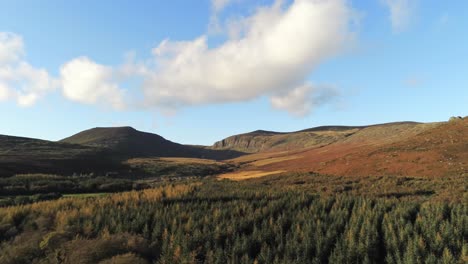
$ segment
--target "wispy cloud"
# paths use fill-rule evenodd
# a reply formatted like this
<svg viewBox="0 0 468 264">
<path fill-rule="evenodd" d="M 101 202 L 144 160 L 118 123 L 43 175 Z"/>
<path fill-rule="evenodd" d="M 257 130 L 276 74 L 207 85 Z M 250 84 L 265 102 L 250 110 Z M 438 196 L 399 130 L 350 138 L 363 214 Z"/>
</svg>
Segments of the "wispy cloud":
<svg viewBox="0 0 468 264">
<path fill-rule="evenodd" d="M 415 75 L 407 77 L 407 78 L 403 81 L 405 85 L 409 87 L 416 88 L 424 84 L 424 79 L 419 76 Z"/>
<path fill-rule="evenodd" d="M 211 0 L 212 6 L 213 11 L 216 13 L 220 12 L 222 10 L 229 4 L 234 1 L 232 0 Z"/>
<path fill-rule="evenodd" d="M 381 0 L 385 6 L 389 9 L 390 19 L 392 26 L 394 32 L 400 32 L 404 31 L 408 28 L 411 23 L 413 16 L 414 11 L 416 4 L 416 0 Z"/>
<path fill-rule="evenodd" d="M 281 94 L 271 97 L 271 104 L 273 108 L 280 110 L 284 110 L 295 116 L 301 117 L 309 114 L 313 107 L 318 105 L 322 105 L 330 102 L 340 96 L 338 90 L 332 87 L 322 86 L 315 86 L 309 83 L 303 85 L 289 91 L 285 94 Z"/>
<path fill-rule="evenodd" d="M 240 1 L 238 0 L 211 0 L 211 14 L 209 23 L 208 28 L 208 33 L 214 35 L 222 33 L 223 29 L 220 20 L 220 15 L 227 7 L 228 6 L 235 2 Z"/>
</svg>

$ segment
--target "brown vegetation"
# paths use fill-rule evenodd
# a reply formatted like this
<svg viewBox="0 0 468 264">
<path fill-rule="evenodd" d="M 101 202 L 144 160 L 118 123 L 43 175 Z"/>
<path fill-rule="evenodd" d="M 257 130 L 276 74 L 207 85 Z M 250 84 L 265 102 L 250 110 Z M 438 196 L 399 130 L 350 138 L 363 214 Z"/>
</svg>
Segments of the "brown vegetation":
<svg viewBox="0 0 468 264">
<path fill-rule="evenodd" d="M 313 171 L 326 174 L 348 176 L 378 176 L 391 175 L 426 176 L 466 175 L 468 171 L 468 119 L 462 119 L 456 122 L 425 124 L 404 124 L 381 126 L 375 126 L 362 129 L 346 139 L 329 145 L 289 151 L 254 153 L 233 160 L 243 165 L 245 170 L 275 171 L 279 170 L 294 171 Z"/>
</svg>

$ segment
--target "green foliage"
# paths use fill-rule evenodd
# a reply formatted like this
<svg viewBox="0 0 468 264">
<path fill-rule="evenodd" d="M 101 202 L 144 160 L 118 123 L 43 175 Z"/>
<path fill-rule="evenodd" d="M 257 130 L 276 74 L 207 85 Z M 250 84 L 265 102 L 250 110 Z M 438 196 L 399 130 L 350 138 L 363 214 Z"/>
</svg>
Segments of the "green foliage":
<svg viewBox="0 0 468 264">
<path fill-rule="evenodd" d="M 347 195 L 321 196 L 302 190 L 273 189 L 269 186 L 222 181 L 206 181 L 193 185 L 169 185 L 165 187 L 85 199 L 71 198 L 28 205 L 0 209 L 0 263 L 38 262 L 85 263 L 463 263 L 467 256 L 468 220 L 468 205 L 463 203 L 404 201 L 394 198 L 373 198 Z"/>
<path fill-rule="evenodd" d="M 135 181 L 128 179 L 105 177 L 96 177 L 91 175 L 79 176 L 66 176 L 44 175 L 40 174 L 38 175 L 32 174 L 30 175 L 22 175 L 5 178 L 0 178 L 0 195 L 5 196 L 34 195 L 31 197 L 32 201 L 26 201 L 27 197 L 19 198 L 17 199 L 26 199 L 23 201 L 18 201 L 14 204 L 20 204 L 42 200 L 48 200 L 43 194 L 59 193 L 63 194 L 68 193 L 81 193 L 104 192 L 113 192 L 124 191 L 134 189 L 141 189 L 145 187 L 143 184 L 135 184 Z M 55 197 L 49 197 L 52 199 Z"/>
<path fill-rule="evenodd" d="M 227 163 L 203 163 L 189 162 L 183 163 L 160 160 L 156 159 L 156 160 L 151 159 L 147 162 L 139 162 L 129 163 L 130 168 L 134 170 L 139 172 L 140 177 L 158 177 L 162 178 L 187 177 L 215 175 L 225 173 L 233 170 L 235 167 L 234 165 Z"/>
</svg>

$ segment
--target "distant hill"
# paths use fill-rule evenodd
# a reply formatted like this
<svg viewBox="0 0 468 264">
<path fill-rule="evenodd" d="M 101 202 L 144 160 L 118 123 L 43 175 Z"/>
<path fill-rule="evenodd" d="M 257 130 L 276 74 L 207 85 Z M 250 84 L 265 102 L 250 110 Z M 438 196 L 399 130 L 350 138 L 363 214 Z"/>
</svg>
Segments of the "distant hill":
<svg viewBox="0 0 468 264">
<path fill-rule="evenodd" d="M 65 143 L 78 144 L 86 146 L 95 147 L 106 149 L 127 158 L 142 157 L 181 157 L 204 158 L 219 160 L 231 158 L 240 156 L 242 153 L 234 151 L 218 150 L 213 150 L 200 146 L 183 145 L 168 140 L 156 134 L 139 131 L 131 127 L 99 127 L 83 131 L 60 141 L 60 142 Z"/>
<path fill-rule="evenodd" d="M 176 157 L 199 158 L 218 160 L 229 159 L 241 156 L 241 152 L 226 150 L 213 150 L 200 146 L 189 146 L 175 143 L 155 134 L 138 131 L 130 127 L 118 127 L 116 128 L 95 128 L 84 131 L 57 142 L 28 138 L 0 135 L 0 177 L 10 176 L 16 174 L 39 173 L 66 174 L 66 175 L 88 173 L 103 173 L 121 171 L 128 171 L 125 161 L 131 158 L 150 157 Z"/>
<path fill-rule="evenodd" d="M 339 138 L 335 132 L 328 134 L 337 137 L 328 145 L 313 145 L 301 148 L 293 148 L 287 151 L 271 148 L 267 151 L 262 151 L 238 158 L 233 161 L 243 164 L 243 171 L 248 172 L 262 173 L 283 171 L 312 171 L 320 173 L 344 176 L 376 176 L 397 175 L 431 177 L 458 175 L 468 175 L 468 118 L 452 118 L 450 122 L 427 123 L 403 122 L 362 127 L 345 130 L 348 134 L 344 137 Z M 304 132 L 295 132 L 287 135 L 290 137 L 298 134 L 305 138 Z M 278 137 L 272 135 L 267 142 L 271 142 Z"/>
<path fill-rule="evenodd" d="M 66 174 L 105 171 L 114 169 L 120 166 L 118 162 L 109 153 L 104 150 L 92 147 L 73 144 L 54 142 L 36 139 L 12 136 L 0 135 L 0 177 L 23 173 L 68 173 Z"/>
<path fill-rule="evenodd" d="M 322 126 L 294 132 L 279 132 L 259 130 L 226 138 L 209 147 L 179 144 L 152 133 L 142 132 L 130 127 L 105 127 L 89 129 L 57 142 L 10 136 L 0 136 L 0 177 L 21 173 L 51 173 L 66 174 L 96 172 L 130 172 L 131 168 L 126 167 L 126 161 L 133 158 L 171 157 L 178 158 L 196 158 L 216 160 L 230 160 L 242 166 L 241 172 L 249 169 L 256 172 L 301 171 L 311 171 L 328 174 L 343 175 L 389 175 L 436 176 L 452 174 L 468 174 L 468 118 L 457 117 L 448 122 L 430 123 L 401 122 L 364 126 Z"/>
<path fill-rule="evenodd" d="M 363 126 L 323 126 L 311 128 L 293 132 L 278 132 L 259 130 L 248 133 L 232 136 L 215 143 L 211 148 L 221 150 L 235 150 L 250 153 L 269 151 L 277 151 L 288 150 L 288 151 L 313 147 L 320 147 L 344 140 L 354 134 L 367 128 L 388 128 L 398 126 L 414 126 L 420 124 L 415 122 L 395 122 L 375 125 Z"/>
<path fill-rule="evenodd" d="M 337 173 L 349 175 L 366 175 L 370 174 L 379 175 L 399 175 L 422 176 L 468 175 L 468 118 L 460 119 L 442 123 L 431 126 L 417 134 L 381 145 L 373 145 L 360 148 L 358 152 L 351 153 L 333 160 L 327 163 L 327 168 L 323 168 L 323 172 L 332 173 Z"/>
<path fill-rule="evenodd" d="M 191 157 L 196 155 L 193 148 L 188 147 L 169 141 L 158 135 L 139 131 L 130 127 L 113 127 L 109 128 L 99 127 L 80 132 L 62 140 L 59 142 L 66 143 L 77 144 L 108 149 L 115 151 L 121 154 L 134 157 L 145 156 L 152 156 L 185 157 L 183 156 Z"/>
</svg>

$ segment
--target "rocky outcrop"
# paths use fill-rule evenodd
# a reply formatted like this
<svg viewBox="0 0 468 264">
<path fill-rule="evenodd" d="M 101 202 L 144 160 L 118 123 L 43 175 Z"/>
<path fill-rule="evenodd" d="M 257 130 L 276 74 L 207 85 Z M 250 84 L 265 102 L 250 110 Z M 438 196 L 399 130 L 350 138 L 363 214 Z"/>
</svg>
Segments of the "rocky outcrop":
<svg viewBox="0 0 468 264">
<path fill-rule="evenodd" d="M 315 131 L 313 132 L 303 131 L 287 133 L 280 133 L 265 131 L 256 131 L 249 133 L 232 136 L 217 142 L 211 147 L 212 149 L 223 150 L 234 150 L 249 153 L 253 153 L 265 151 L 293 150 L 298 149 L 324 146 L 345 138 L 357 131 L 356 129 L 348 129 L 350 130 L 334 131 Z"/>
<path fill-rule="evenodd" d="M 461 121 L 465 119 L 467 119 L 467 117 L 464 117 L 464 118 L 460 116 L 452 116 L 451 118 L 450 116 L 449 122 L 454 122 Z"/>
<path fill-rule="evenodd" d="M 257 152 L 267 149 L 268 143 L 271 139 L 273 135 L 250 135 L 244 134 L 246 135 L 240 135 L 232 136 L 217 142 L 213 145 L 212 149 L 227 149 L 240 151 L 250 153 Z"/>
</svg>

